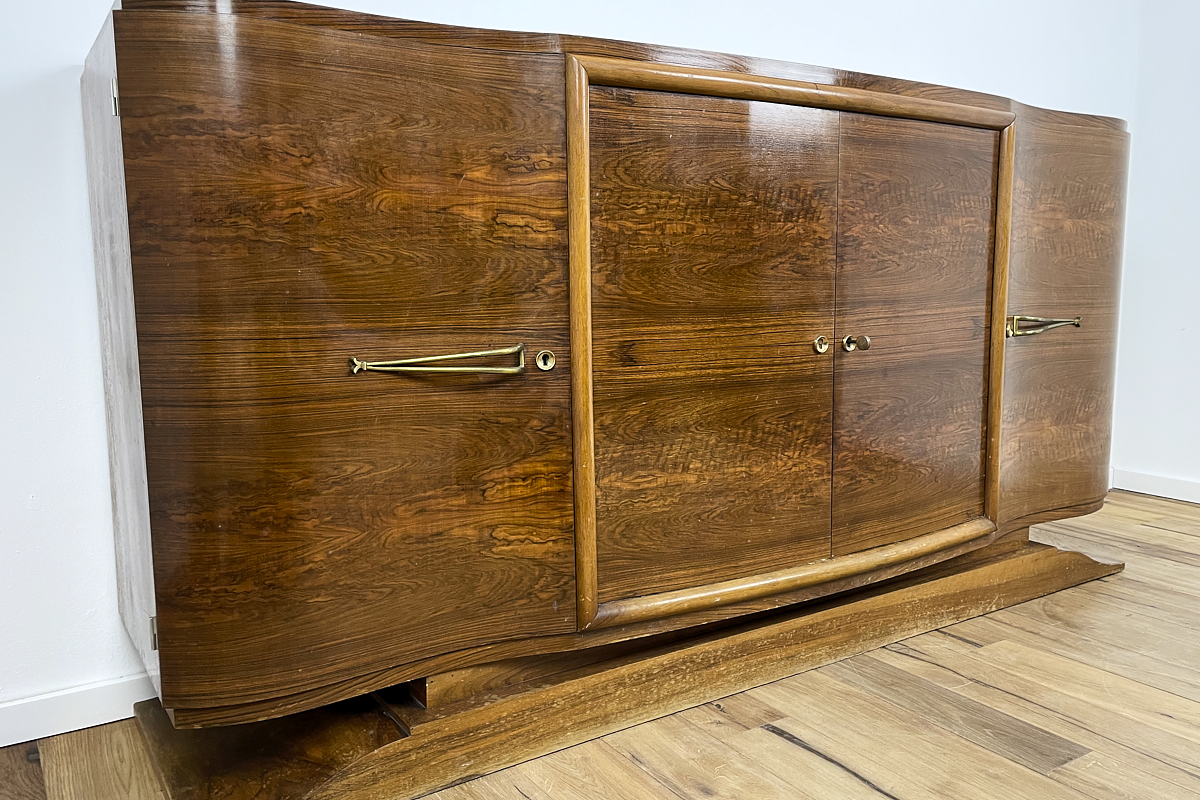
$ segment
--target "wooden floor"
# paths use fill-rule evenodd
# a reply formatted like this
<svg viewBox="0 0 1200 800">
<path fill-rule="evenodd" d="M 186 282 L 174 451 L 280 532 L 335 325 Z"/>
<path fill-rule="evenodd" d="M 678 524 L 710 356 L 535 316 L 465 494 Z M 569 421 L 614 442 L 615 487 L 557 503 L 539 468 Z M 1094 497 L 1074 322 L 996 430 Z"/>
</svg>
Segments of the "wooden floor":
<svg viewBox="0 0 1200 800">
<path fill-rule="evenodd" d="M 710 798 L 814 800 L 870 798 L 988 800 L 1080 798 L 1149 800 L 1200 797 L 1200 506 L 1115 491 L 1099 514 L 1035 528 L 1034 539 L 1127 564 L 1126 572 L 912 639 L 712 703 L 613 734 L 433 795 L 437 800 L 670 800 Z M 0 800 L 125 800 L 161 797 L 132 720 L 40 741 L 41 767 L 27 759 L 28 744 L 0 750 Z"/>
</svg>

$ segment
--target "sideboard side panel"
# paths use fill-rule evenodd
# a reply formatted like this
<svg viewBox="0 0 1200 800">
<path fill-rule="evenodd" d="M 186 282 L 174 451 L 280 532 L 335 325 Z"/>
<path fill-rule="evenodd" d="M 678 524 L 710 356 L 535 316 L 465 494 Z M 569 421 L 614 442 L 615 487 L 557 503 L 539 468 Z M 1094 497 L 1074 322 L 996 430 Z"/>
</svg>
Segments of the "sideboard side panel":
<svg viewBox="0 0 1200 800">
<path fill-rule="evenodd" d="M 156 687 L 160 688 L 158 656 L 153 644 L 151 620 L 156 614 L 139 371 L 120 119 L 114 103 L 113 90 L 117 75 L 113 20 L 110 14 L 85 63 L 81 87 L 101 344 L 101 363 L 104 386 L 119 610 L 124 624 L 141 659 Z"/>
<path fill-rule="evenodd" d="M 1007 314 L 1062 318 L 1081 317 L 1081 327 L 1062 327 L 1033 336 L 1011 338 L 1006 341 L 1002 423 L 999 521 L 1005 530 L 1022 527 L 1035 514 L 1040 521 L 1076 515 L 1100 502 L 1108 489 L 1119 288 L 1129 135 L 1119 131 L 1058 124 L 1034 109 L 1023 109 L 1017 123 L 1012 235 Z"/>
</svg>

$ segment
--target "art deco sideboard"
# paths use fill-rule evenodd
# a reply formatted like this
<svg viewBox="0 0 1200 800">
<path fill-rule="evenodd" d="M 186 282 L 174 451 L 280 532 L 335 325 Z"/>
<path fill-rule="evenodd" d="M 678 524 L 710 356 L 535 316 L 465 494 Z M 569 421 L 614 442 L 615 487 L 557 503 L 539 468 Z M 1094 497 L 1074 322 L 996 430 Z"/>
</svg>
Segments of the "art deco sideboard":
<svg viewBox="0 0 1200 800">
<path fill-rule="evenodd" d="M 267 0 L 124 0 L 97 42 L 83 78 L 124 621 L 179 728 L 272 718 L 407 682 L 432 705 L 439 675 L 503 661 L 649 648 L 860 588 L 980 552 L 1024 547 L 1029 524 L 1095 511 L 1106 493 L 1127 140 L 1121 121 L 1042 110 L 972 92 L 793 64 L 586 38 L 452 28 Z"/>
</svg>

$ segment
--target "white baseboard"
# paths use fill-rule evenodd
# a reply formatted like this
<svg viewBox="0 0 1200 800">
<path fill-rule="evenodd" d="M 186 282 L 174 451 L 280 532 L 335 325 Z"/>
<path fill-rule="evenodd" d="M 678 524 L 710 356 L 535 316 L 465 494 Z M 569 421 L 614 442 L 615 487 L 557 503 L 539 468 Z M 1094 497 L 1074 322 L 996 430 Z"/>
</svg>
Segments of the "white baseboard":
<svg viewBox="0 0 1200 800">
<path fill-rule="evenodd" d="M 143 673 L 0 704 L 0 747 L 33 740 L 132 717 L 134 703 L 156 696 L 154 687 L 149 676 Z"/>
<path fill-rule="evenodd" d="M 1200 482 L 1166 477 L 1123 470 L 1113 468 L 1112 473 L 1112 484 L 1114 488 L 1196 503 L 1200 503 Z"/>
</svg>

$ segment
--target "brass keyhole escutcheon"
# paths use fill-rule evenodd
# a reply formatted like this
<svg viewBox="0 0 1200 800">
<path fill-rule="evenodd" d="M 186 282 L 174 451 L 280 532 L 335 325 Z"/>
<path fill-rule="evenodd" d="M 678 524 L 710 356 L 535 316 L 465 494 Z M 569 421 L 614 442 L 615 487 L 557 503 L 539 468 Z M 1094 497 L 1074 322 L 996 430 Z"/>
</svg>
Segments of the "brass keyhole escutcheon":
<svg viewBox="0 0 1200 800">
<path fill-rule="evenodd" d="M 542 371 L 549 371 L 555 366 L 556 360 L 554 353 L 548 350 L 541 350 L 535 357 L 535 363 L 538 369 Z"/>
<path fill-rule="evenodd" d="M 870 337 L 866 335 L 858 336 L 847 336 L 843 338 L 842 342 L 844 350 L 848 352 L 852 352 L 856 350 L 866 351 L 870 348 L 871 342 Z"/>
<path fill-rule="evenodd" d="M 830 341 L 826 336 L 822 335 L 816 338 L 813 343 L 813 346 L 816 353 L 821 354 L 827 352 L 830 346 Z"/>
</svg>

